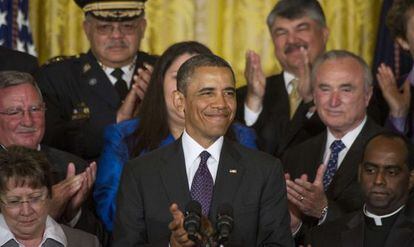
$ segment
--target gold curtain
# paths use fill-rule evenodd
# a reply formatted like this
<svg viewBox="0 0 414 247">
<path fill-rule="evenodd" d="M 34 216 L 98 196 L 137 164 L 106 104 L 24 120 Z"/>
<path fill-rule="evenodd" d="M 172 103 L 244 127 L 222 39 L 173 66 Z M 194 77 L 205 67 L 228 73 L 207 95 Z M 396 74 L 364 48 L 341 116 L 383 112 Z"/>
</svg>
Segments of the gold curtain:
<svg viewBox="0 0 414 247">
<path fill-rule="evenodd" d="M 262 62 L 266 74 L 273 74 L 280 71 L 280 67 L 277 63 L 273 51 L 273 47 L 265 22 L 267 14 L 278 0 L 148 0 L 146 7 L 146 16 L 148 24 L 144 39 L 142 43 L 142 50 L 155 54 L 161 54 L 171 43 L 187 40 L 197 40 L 209 46 L 214 52 L 228 60 L 234 68 L 237 76 L 239 86 L 245 83 L 243 76 L 245 51 L 252 48 L 262 56 Z M 71 55 L 87 51 L 88 43 L 82 30 L 83 13 L 76 5 L 73 0 L 30 0 L 30 19 L 35 43 L 41 63 L 52 57 L 60 55 Z M 346 49 L 362 56 L 368 63 L 372 62 L 375 46 L 378 22 L 382 0 L 319 0 L 325 12 L 330 30 L 330 37 L 328 43 L 328 49 Z"/>
</svg>

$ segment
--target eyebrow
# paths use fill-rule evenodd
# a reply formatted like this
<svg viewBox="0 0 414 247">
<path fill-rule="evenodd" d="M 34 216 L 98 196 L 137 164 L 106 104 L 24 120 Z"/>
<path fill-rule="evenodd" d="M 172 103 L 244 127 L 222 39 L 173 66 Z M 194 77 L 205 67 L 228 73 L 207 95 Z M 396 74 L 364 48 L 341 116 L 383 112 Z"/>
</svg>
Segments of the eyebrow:
<svg viewBox="0 0 414 247">
<path fill-rule="evenodd" d="M 400 165 L 396 164 L 389 164 L 387 165 L 386 165 L 380 167 L 384 167 L 384 169 L 396 168 L 401 169 L 403 168 Z M 362 165 L 367 166 L 373 166 L 377 168 L 378 168 L 381 166 L 380 165 L 370 162 L 367 161 L 362 163 L 364 164 Z"/>
</svg>

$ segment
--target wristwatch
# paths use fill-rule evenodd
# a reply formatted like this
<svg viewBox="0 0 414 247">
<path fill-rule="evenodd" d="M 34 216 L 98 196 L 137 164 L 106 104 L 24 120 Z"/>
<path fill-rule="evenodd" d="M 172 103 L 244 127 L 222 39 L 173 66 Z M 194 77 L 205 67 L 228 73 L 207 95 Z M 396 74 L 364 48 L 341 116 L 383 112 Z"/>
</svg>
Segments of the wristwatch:
<svg viewBox="0 0 414 247">
<path fill-rule="evenodd" d="M 321 211 L 321 217 L 320 215 L 319 221 L 324 221 L 324 219 L 326 216 L 328 212 L 328 206 L 325 206 Z"/>
</svg>

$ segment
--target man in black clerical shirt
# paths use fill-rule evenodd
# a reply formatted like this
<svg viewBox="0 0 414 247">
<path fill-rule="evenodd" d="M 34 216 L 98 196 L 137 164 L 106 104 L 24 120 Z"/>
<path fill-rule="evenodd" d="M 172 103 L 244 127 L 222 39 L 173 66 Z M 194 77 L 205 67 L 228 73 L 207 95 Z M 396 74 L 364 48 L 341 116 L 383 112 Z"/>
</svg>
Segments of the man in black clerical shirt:
<svg viewBox="0 0 414 247">
<path fill-rule="evenodd" d="M 414 179 L 414 175 L 412 159 L 411 147 L 402 136 L 389 132 L 384 132 L 375 136 L 367 143 L 362 161 L 359 166 L 359 180 L 365 202 L 363 209 L 343 217 L 335 221 L 324 224 L 312 230 L 308 240 L 311 245 L 320 247 L 327 246 L 374 246 L 378 247 L 399 246 L 414 246 L 414 221 L 412 200 L 408 200 L 409 192 L 413 185 Z"/>
</svg>

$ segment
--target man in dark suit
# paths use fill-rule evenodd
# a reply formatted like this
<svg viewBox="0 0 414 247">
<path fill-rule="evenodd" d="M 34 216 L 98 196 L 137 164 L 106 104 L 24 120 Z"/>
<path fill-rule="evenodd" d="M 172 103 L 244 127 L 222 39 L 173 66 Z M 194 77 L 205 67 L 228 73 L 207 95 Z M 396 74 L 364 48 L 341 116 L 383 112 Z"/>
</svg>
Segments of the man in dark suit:
<svg viewBox="0 0 414 247">
<path fill-rule="evenodd" d="M 192 199 L 201 202 L 203 215 L 209 219 L 214 227 L 219 206 L 228 203 L 234 208 L 234 226 L 229 242 L 243 246 L 292 246 L 293 244 L 289 227 L 289 216 L 287 211 L 286 194 L 280 162 L 269 155 L 245 148 L 223 137 L 234 117 L 236 106 L 234 73 L 226 61 L 214 55 L 199 55 L 190 59 L 182 65 L 177 74 L 177 89 L 174 96 L 174 105 L 185 113 L 185 129 L 181 138 L 172 144 L 130 161 L 125 167 L 118 194 L 117 210 L 113 235 L 114 239 L 113 246 L 160 245 L 167 246 L 169 241 L 171 246 L 193 246 L 183 226 L 183 207 Z"/>
<path fill-rule="evenodd" d="M 32 74 L 38 69 L 38 63 L 37 58 L 33 56 L 23 52 L 13 50 L 3 46 L 0 46 L 0 71 L 11 70 L 26 72 Z"/>
<path fill-rule="evenodd" d="M 96 168 L 96 164 L 92 164 L 88 167 L 87 163 L 80 158 L 69 153 L 45 146 L 40 144 L 45 129 L 44 118 L 45 107 L 40 92 L 33 78 L 30 74 L 16 71 L 4 71 L 0 73 L 0 141 L 1 151 L 7 151 L 7 147 L 16 145 L 39 150 L 44 152 L 52 165 L 53 183 L 52 191 L 53 191 L 52 201 L 49 214 L 61 223 L 65 223 L 80 229 L 96 234 L 102 241 L 106 237 L 101 224 L 90 208 L 85 205 L 87 198 L 95 180 Z"/>
<path fill-rule="evenodd" d="M 286 171 L 288 199 L 291 204 L 292 231 L 295 231 L 328 221 L 348 212 L 361 208 L 363 203 L 357 179 L 357 166 L 362 158 L 363 148 L 369 138 L 383 129 L 366 116 L 366 109 L 372 94 L 372 77 L 369 67 L 361 58 L 349 52 L 337 50 L 324 53 L 315 63 L 311 73 L 313 95 L 316 108 L 321 119 L 326 126 L 326 131 L 288 150 L 285 154 L 282 161 Z M 303 227 L 299 226 L 303 223 Z"/>
<path fill-rule="evenodd" d="M 46 130 L 43 143 L 75 154 L 89 160 L 94 160 L 99 157 L 103 142 L 103 130 L 106 125 L 116 122 L 116 113 L 122 102 L 132 85 L 136 71 L 142 71 L 146 64 L 151 64 L 155 63 L 155 57 L 142 52 L 138 52 L 139 46 L 145 30 L 146 24 L 144 13 L 144 0 L 111 1 L 107 0 L 76 0 L 77 4 L 85 11 L 84 29 L 91 46 L 90 52 L 65 59 L 59 59 L 42 67 L 36 77 L 45 100 L 48 110 L 46 114 Z"/>
<path fill-rule="evenodd" d="M 309 242 L 314 246 L 322 247 L 327 246 L 350 247 L 375 246 L 379 247 L 384 246 L 414 246 L 414 214 L 413 205 L 407 204 L 407 200 L 414 181 L 414 174 L 412 160 L 412 148 L 403 137 L 393 133 L 388 133 L 384 132 L 375 136 L 367 143 L 362 161 L 359 165 L 359 181 L 362 191 L 365 203 L 363 209 L 350 214 L 335 221 L 324 224 L 312 230 L 310 236 Z"/>
<path fill-rule="evenodd" d="M 293 146 L 323 131 L 324 127 L 314 110 L 310 89 L 309 70 L 315 59 L 324 52 L 329 33 L 322 8 L 317 0 L 280 0 L 274 7 L 268 16 L 267 23 L 274 45 L 276 57 L 283 69 L 282 73 L 265 78 L 261 67 L 260 56 L 249 50 L 246 55 L 246 65 L 245 74 L 247 86 L 240 88 L 237 92 L 238 100 L 237 119 L 249 126 L 253 126 L 258 135 L 258 145 L 261 150 L 279 156 L 289 147 Z"/>
</svg>

